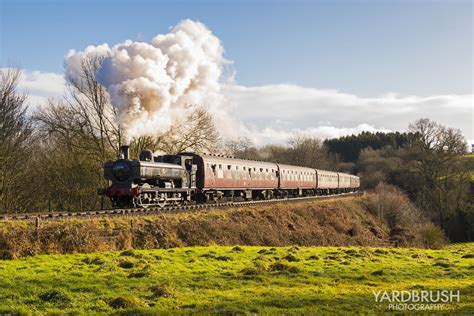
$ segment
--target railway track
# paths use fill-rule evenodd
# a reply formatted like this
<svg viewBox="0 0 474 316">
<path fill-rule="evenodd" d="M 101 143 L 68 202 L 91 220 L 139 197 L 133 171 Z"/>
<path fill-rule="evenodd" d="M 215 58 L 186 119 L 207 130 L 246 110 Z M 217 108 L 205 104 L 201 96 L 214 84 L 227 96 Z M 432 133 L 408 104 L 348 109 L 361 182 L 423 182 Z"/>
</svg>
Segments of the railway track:
<svg viewBox="0 0 474 316">
<path fill-rule="evenodd" d="M 22 213 L 6 213 L 0 214 L 0 220 L 57 220 L 71 218 L 103 217 L 132 215 L 149 215 L 159 213 L 174 213 L 190 211 L 215 209 L 216 208 L 226 208 L 257 205 L 264 205 L 280 203 L 292 203 L 304 201 L 321 200 L 329 199 L 337 197 L 341 198 L 353 196 L 358 196 L 364 193 L 359 191 L 358 192 L 337 194 L 320 196 L 314 196 L 278 199 L 235 202 L 224 202 L 200 204 L 196 204 L 160 207 L 140 208 L 121 208 L 101 210 L 91 211 L 52 212 Z"/>
</svg>

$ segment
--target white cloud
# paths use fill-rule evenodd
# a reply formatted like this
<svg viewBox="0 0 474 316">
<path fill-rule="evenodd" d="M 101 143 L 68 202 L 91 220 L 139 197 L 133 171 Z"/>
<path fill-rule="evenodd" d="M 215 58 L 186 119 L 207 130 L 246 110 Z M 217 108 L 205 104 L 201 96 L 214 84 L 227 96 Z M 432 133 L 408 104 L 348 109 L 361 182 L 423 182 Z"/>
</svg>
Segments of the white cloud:
<svg viewBox="0 0 474 316">
<path fill-rule="evenodd" d="M 66 83 L 63 77 L 63 75 L 54 73 L 46 72 L 23 70 L 21 79 L 18 85 L 19 91 L 28 93 L 28 100 L 29 110 L 31 111 L 44 104 L 47 102 L 48 98 L 55 98 L 60 97 L 64 94 Z"/>
<path fill-rule="evenodd" d="M 238 112 L 239 119 L 243 121 L 250 131 L 251 139 L 259 143 L 276 142 L 284 142 L 286 137 L 294 132 L 308 134 L 323 138 L 327 138 L 368 131 L 405 131 L 410 123 L 420 118 L 429 118 L 448 127 L 460 128 L 467 139 L 474 139 L 473 126 L 473 95 L 444 95 L 424 97 L 412 96 L 401 96 L 395 93 L 389 93 L 378 97 L 366 98 L 333 90 L 324 90 L 284 84 L 250 87 L 228 84 L 222 87 L 223 93 L 234 105 Z"/>
</svg>

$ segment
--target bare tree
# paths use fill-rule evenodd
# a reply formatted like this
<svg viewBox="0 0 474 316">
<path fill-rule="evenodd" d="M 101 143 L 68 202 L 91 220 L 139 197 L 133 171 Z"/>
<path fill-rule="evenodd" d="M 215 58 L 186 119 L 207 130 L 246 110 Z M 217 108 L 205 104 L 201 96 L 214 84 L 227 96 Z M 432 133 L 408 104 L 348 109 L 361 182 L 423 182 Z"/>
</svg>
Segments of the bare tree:
<svg viewBox="0 0 474 316">
<path fill-rule="evenodd" d="M 83 59 L 78 73 L 68 78 L 68 86 L 67 93 L 62 100 L 49 100 L 49 104 L 35 113 L 34 118 L 41 136 L 38 151 L 48 156 L 34 161 L 40 165 L 44 165 L 41 169 L 49 172 L 41 175 L 49 180 L 44 191 L 45 198 L 52 200 L 56 209 L 83 208 L 91 208 L 96 206 L 98 199 L 95 189 L 107 185 L 101 171 L 103 163 L 108 160 L 116 158 L 121 137 L 121 132 L 115 120 L 115 110 L 106 91 L 97 81 L 95 77 L 102 61 L 101 57 L 88 56 Z"/>
<path fill-rule="evenodd" d="M 156 138 L 156 142 L 155 149 L 171 154 L 187 151 L 214 153 L 219 150 L 218 146 L 220 141 L 220 136 L 214 125 L 212 114 L 202 107 L 197 107 L 188 114 L 184 122 L 175 124 L 167 131 Z"/>
<path fill-rule="evenodd" d="M 232 140 L 228 140 L 225 144 L 226 151 L 231 155 L 237 158 L 245 159 L 258 160 L 262 160 L 261 154 L 249 138 L 243 137 L 238 139 Z"/>
<path fill-rule="evenodd" d="M 14 68 L 5 68 L 0 70 L 0 210 L 4 211 L 15 210 L 21 208 L 19 202 L 22 197 L 21 185 L 25 178 L 26 169 L 25 165 L 29 157 L 29 147 L 31 143 L 31 139 L 32 131 L 31 124 L 26 114 L 26 105 L 27 95 L 19 93 L 16 89 L 21 78 L 21 70 Z"/>
<path fill-rule="evenodd" d="M 102 61 L 102 57 L 90 56 L 82 59 L 80 73 L 68 78 L 68 94 L 62 101 L 50 100 L 49 105 L 36 113 L 34 117 L 40 124 L 43 131 L 49 134 L 56 134 L 61 140 L 99 162 L 105 161 L 114 157 L 117 152 L 121 137 L 121 131 L 115 120 L 115 110 L 106 91 L 97 81 L 95 77 Z"/>
<path fill-rule="evenodd" d="M 336 165 L 335 157 L 331 156 L 321 140 L 317 138 L 304 135 L 295 135 L 290 138 L 289 143 L 290 147 L 288 153 L 288 161 L 296 165 L 322 169 L 335 169 Z"/>
</svg>

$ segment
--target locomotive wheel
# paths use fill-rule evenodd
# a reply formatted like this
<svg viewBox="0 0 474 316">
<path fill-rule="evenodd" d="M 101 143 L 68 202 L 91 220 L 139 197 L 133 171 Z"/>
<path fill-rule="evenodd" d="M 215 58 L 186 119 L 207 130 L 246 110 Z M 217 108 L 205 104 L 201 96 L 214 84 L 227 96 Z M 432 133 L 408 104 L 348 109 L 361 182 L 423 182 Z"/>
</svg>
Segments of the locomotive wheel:
<svg viewBox="0 0 474 316">
<path fill-rule="evenodd" d="M 141 207 L 145 209 L 149 207 L 149 205 L 148 204 L 144 204 L 142 200 L 142 196 L 140 195 L 139 195 L 135 204 L 135 206 Z"/>
</svg>

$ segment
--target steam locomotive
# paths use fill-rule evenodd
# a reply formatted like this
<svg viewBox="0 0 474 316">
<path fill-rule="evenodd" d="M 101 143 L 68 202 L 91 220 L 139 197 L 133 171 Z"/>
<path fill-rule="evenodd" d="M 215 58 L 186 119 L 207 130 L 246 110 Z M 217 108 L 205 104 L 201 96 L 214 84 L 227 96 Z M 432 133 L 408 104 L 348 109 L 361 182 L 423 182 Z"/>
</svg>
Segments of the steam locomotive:
<svg viewBox="0 0 474 316">
<path fill-rule="evenodd" d="M 174 155 L 154 156 L 151 151 L 145 150 L 140 153 L 138 161 L 129 159 L 129 148 L 126 144 L 120 147 L 120 158 L 115 161 L 109 161 L 104 164 L 104 177 L 112 184 L 105 189 L 98 189 L 99 194 L 109 197 L 113 205 L 117 207 L 140 207 L 178 205 L 189 203 L 203 203 L 210 202 L 281 198 L 303 196 L 334 194 L 357 191 L 360 185 L 359 177 L 348 174 L 309 168 L 266 162 L 232 158 L 223 156 L 185 152 Z"/>
</svg>

